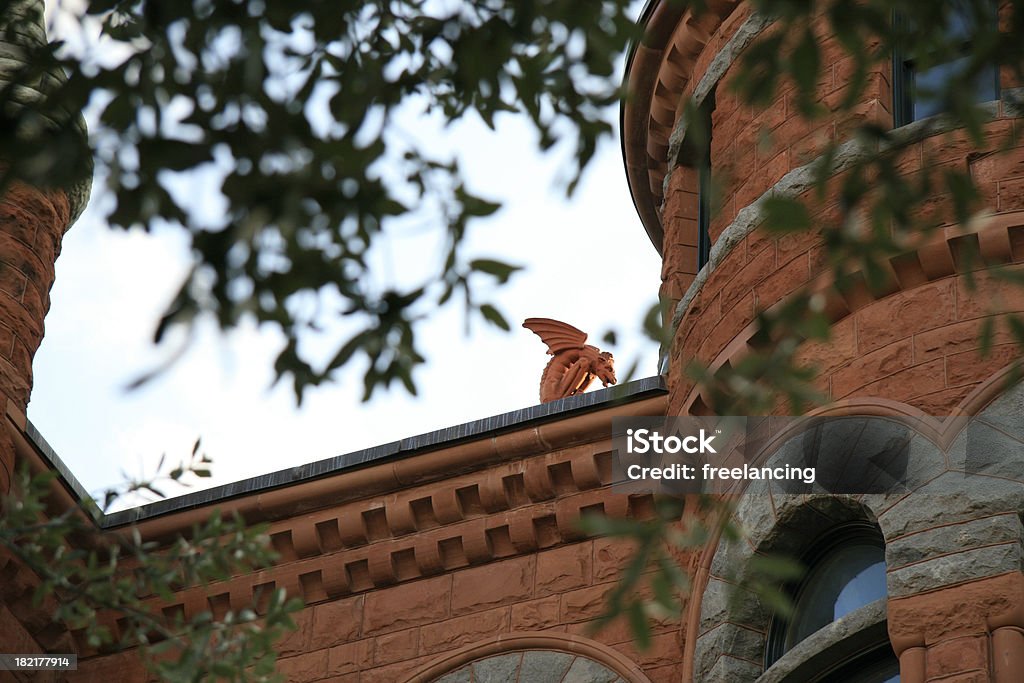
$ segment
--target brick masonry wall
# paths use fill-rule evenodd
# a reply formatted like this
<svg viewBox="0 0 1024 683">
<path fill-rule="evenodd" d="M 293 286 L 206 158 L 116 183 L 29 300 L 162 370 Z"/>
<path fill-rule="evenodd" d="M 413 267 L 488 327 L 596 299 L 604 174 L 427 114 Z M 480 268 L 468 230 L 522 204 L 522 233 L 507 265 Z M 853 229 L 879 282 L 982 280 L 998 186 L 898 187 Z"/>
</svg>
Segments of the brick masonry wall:
<svg viewBox="0 0 1024 683">
<path fill-rule="evenodd" d="M 86 181 L 67 192 L 60 190 L 40 190 L 13 180 L 0 195 L 0 400 L 5 411 L 9 400 L 23 413 L 32 388 L 32 360 L 43 336 L 43 321 L 49 306 L 49 293 L 54 277 L 54 262 L 59 254 L 62 236 L 84 206 L 89 193 L 90 181 Z M 35 0 L 18 0 L 6 7 L 0 23 L 5 29 L 0 39 L 0 51 L 5 56 L 0 71 L 0 85 L 7 85 L 8 75 L 25 55 L 24 45 L 44 43 L 46 39 L 42 16 L 42 3 Z M 0 436 L 0 492 L 7 492 L 14 451 L 7 433 Z M 63 74 L 48 74 L 31 87 L 20 86 L 19 96 L 23 101 L 41 97 L 41 93 Z M 85 136 L 84 123 L 81 119 L 74 123 Z M 0 150 L 0 164 L 4 164 L 3 150 Z M 6 31 L 13 23 L 17 31 Z"/>
<path fill-rule="evenodd" d="M 15 182 L 0 199 L 0 399 L 5 406 L 10 399 L 22 412 L 27 405 L 32 385 L 32 360 L 43 337 L 43 320 L 49 308 L 49 292 L 54 280 L 54 263 L 59 253 L 62 236 L 68 224 L 70 211 L 66 195 L 61 192 L 46 193 Z M 9 486 L 13 449 L 0 446 L 0 491 L 6 491 Z"/>
<path fill-rule="evenodd" d="M 595 619 L 605 612 L 607 593 L 616 586 L 620 572 L 630 557 L 630 549 L 621 543 L 602 539 L 574 544 L 375 591 L 362 596 L 307 608 L 298 617 L 300 629 L 282 644 L 280 669 L 291 681 L 312 682 L 327 678 L 337 681 L 397 681 L 462 645 L 489 640 L 500 634 L 525 631 L 582 635 L 613 646 L 639 664 L 653 681 L 678 681 L 680 674 L 681 635 L 678 623 L 664 622 L 655 627 L 651 649 L 638 653 L 622 619 L 593 635 L 590 631 Z"/>
<path fill-rule="evenodd" d="M 45 193 L 16 183 L 0 199 L 0 315 L 0 390 L 23 410 L 28 401 L 32 380 L 31 361 L 43 335 L 43 320 L 49 308 L 49 292 L 54 279 L 54 264 L 60 251 L 61 240 L 69 219 L 68 201 L 63 193 Z"/>
<path fill-rule="evenodd" d="M 1004 328 L 992 353 L 979 363 L 971 361 L 979 319 L 989 314 L 1020 310 L 1020 296 L 1011 288 L 1000 286 L 983 277 L 979 290 L 968 288 L 968 277 L 961 273 L 944 282 L 924 277 L 921 292 L 902 291 L 892 301 L 849 302 L 855 314 L 836 324 L 833 343 L 827 347 L 809 346 L 802 354 L 821 368 L 819 387 L 832 399 L 877 395 L 905 401 L 931 414 L 946 414 L 979 383 L 1015 355 Z M 711 225 L 712 241 L 717 240 L 742 211 L 789 173 L 813 160 L 827 141 L 844 138 L 851 126 L 869 119 L 890 125 L 891 95 L 887 64 L 871 75 L 864 101 L 850 118 L 831 117 L 808 125 L 797 114 L 787 91 L 762 113 L 740 105 L 727 86 L 735 65 L 725 75 L 719 87 L 713 119 L 712 162 L 721 203 Z M 693 384 L 679 371 L 692 359 L 711 364 L 722 363 L 744 340 L 739 338 L 756 314 L 825 273 L 823 249 L 812 234 L 775 238 L 757 229 L 740 240 L 717 265 L 686 310 L 671 349 L 671 412 L 683 411 L 692 400 Z M 979 148 L 961 130 L 924 136 L 900 158 L 900 168 L 909 175 L 925 173 L 936 175 L 951 165 L 971 170 L 987 207 L 996 214 L 1024 210 L 1024 147 L 1019 144 L 1006 155 L 992 153 L 1011 133 L 1020 136 L 1024 123 L 1001 110 L 984 128 L 984 142 Z M 678 301 L 692 285 L 696 271 L 696 175 L 692 168 L 677 166 L 671 175 L 662 214 L 665 234 L 662 294 Z M 831 110 L 844 95 L 849 65 L 826 40 L 821 102 Z M 949 195 L 938 193 L 921 208 L 925 217 L 934 216 L 936 225 L 948 225 L 952 207 Z M 823 202 L 807 196 L 821 220 L 837 215 L 835 193 Z M 1020 255 L 1018 231 L 1010 231 L 1015 261 Z M 997 299 L 999 304 L 989 311 L 980 303 Z"/>
<path fill-rule="evenodd" d="M 903 291 L 892 301 L 850 302 L 856 314 L 837 325 L 833 345 L 806 349 L 803 355 L 821 366 L 820 388 L 832 398 L 886 394 L 886 386 L 900 388 L 891 398 L 908 401 L 930 414 L 948 413 L 977 384 L 1011 359 L 1012 345 L 999 346 L 978 365 L 965 352 L 978 348 L 969 340 L 984 315 L 1019 310 L 1020 294 L 983 276 L 978 290 L 971 289 L 963 272 L 944 282 L 921 279 L 928 286 L 920 292 Z M 758 228 L 735 245 L 712 272 L 686 310 L 672 349 L 673 368 L 683 368 L 690 357 L 713 365 L 754 319 L 756 312 L 768 307 L 826 273 L 822 248 L 809 236 L 787 236 L 776 240 Z M 769 112 L 756 119 L 736 107 L 733 99 L 720 97 L 715 116 L 714 140 L 724 139 L 731 151 L 718 150 L 719 160 L 746 151 L 740 169 L 728 161 L 722 182 L 724 202 L 711 228 L 715 240 L 735 217 L 785 174 L 809 161 L 802 148 L 818 136 L 817 130 L 800 129 L 800 119 L 782 115 L 788 105 L 783 95 Z M 971 169 L 986 204 L 994 214 L 1024 210 L 1024 146 L 1018 145 L 1007 156 L 991 154 L 993 147 L 1013 132 L 1019 136 L 1024 122 L 1002 114 L 984 127 L 985 145 L 975 147 L 961 131 L 930 135 L 913 144 L 900 162 L 906 173 L 936 173 L 951 164 Z M 695 172 L 681 165 L 672 174 L 664 212 L 665 236 L 664 294 L 678 300 L 691 286 L 695 274 L 696 196 Z M 680 373 L 672 373 L 671 412 L 684 411 L 693 387 Z M 949 224 L 950 197 L 938 193 L 922 210 L 938 225 Z M 863 105 L 888 116 L 888 100 L 873 91 Z M 771 146 L 754 143 L 764 130 L 777 130 L 786 125 L 786 135 L 772 135 Z M 835 202 L 818 202 L 820 219 L 837 213 Z M 1020 257 L 1018 230 L 1011 230 L 1014 261 Z M 842 126 L 833 120 L 824 139 L 841 133 Z M 878 75 L 879 90 L 888 89 L 888 82 Z M 898 346 L 884 349 L 888 342 L 899 342 Z M 995 342 L 1010 342 L 1004 334 Z M 888 384 L 871 384 L 892 377 Z"/>
<path fill-rule="evenodd" d="M 591 639 L 619 652 L 642 669 L 652 682 L 678 681 L 682 673 L 683 635 L 679 620 L 655 623 L 651 648 L 638 652 L 623 618 L 595 633 L 591 632 L 625 566 L 633 557 L 631 544 L 619 540 L 586 538 L 577 528 L 577 520 L 589 511 L 640 518 L 650 513 L 652 496 L 615 494 L 610 488 L 610 415 L 591 414 L 576 435 L 574 446 L 534 450 L 515 459 L 480 464 L 475 470 L 436 482 L 398 486 L 396 492 L 364 498 L 272 522 L 270 536 L 283 559 L 261 575 L 238 577 L 225 583 L 179 593 L 175 605 L 160 608 L 184 610 L 185 614 L 241 608 L 260 586 L 285 586 L 290 594 L 302 596 L 308 606 L 296 615 L 298 629 L 279 644 L 280 671 L 296 683 L 319 681 L 398 682 L 462 647 L 511 633 L 560 634 Z M 144 680 L 137 659 L 122 655 L 99 655 L 78 641 L 81 663 L 78 681 L 108 680 L 112 670 Z M 644 413 L 664 411 L 665 397 L 642 408 Z M 100 617 L 116 632 L 118 624 L 111 614 Z M 697 553 L 680 558 L 684 564 L 696 562 Z M 417 457 L 447 457 L 436 452 Z M 524 441 L 510 434 L 507 443 Z"/>
<path fill-rule="evenodd" d="M 863 282 L 825 299 L 833 336 L 828 343 L 804 343 L 799 352 L 801 360 L 818 368 L 817 387 L 830 399 L 867 405 L 878 398 L 878 409 L 901 402 L 932 416 L 950 415 L 963 406 L 976 411 L 999 394 L 1001 372 L 1022 354 L 1007 323 L 1008 314 L 1024 312 L 1024 289 L 993 276 L 981 262 L 969 263 L 963 253 L 977 250 L 987 264 L 997 263 L 1012 272 L 1024 268 L 1024 128 L 1018 109 L 998 101 L 977 145 L 961 131 L 925 132 L 898 160 L 898 168 L 908 176 L 937 175 L 950 166 L 971 172 L 992 220 L 965 233 L 951 222 L 951 198 L 939 189 L 921 208 L 921 218 L 938 227 L 934 239 L 884 264 L 891 281 L 879 291 L 869 291 Z M 709 230 L 713 243 L 726 236 L 731 246 L 695 290 L 698 187 L 695 170 L 681 158 L 667 179 L 661 213 L 663 232 L 662 295 L 689 303 L 679 312 L 669 359 L 670 415 L 707 409 L 685 368 L 694 359 L 713 367 L 743 357 L 755 315 L 805 286 L 824 293 L 829 281 L 822 245 L 815 235 L 774 236 L 744 227 L 754 202 L 817 157 L 828 142 L 846 140 L 852 127 L 869 120 L 890 127 L 893 107 L 889 64 L 882 64 L 870 75 L 864 97 L 851 116 L 832 115 L 808 124 L 797 115 L 791 91 L 784 91 L 762 112 L 741 105 L 728 89 L 736 64 L 726 69 L 716 90 L 711 156 L 719 204 Z M 1010 683 L 1024 677 L 1024 612 L 1020 607 L 1021 573 L 980 557 L 996 551 L 973 548 L 985 539 L 975 534 L 940 548 L 925 540 L 980 518 L 1019 520 L 1020 495 L 991 493 L 1007 483 L 996 479 L 951 501 L 922 491 L 901 501 L 907 509 L 943 510 L 910 535 L 893 540 L 898 547 L 912 546 L 935 566 L 933 577 L 925 564 L 891 568 L 890 590 L 899 589 L 889 603 L 889 628 L 905 682 Z M 825 40 L 818 100 L 830 113 L 845 95 L 851 65 L 831 40 Z M 689 94 L 744 18 L 737 9 L 708 39 L 682 94 Z M 835 189 L 823 201 L 807 197 L 821 223 L 838 215 Z M 903 577 L 916 571 L 944 588 L 904 586 Z M 998 549 L 1019 558 L 1022 539 L 1015 531 Z M 992 349 L 982 355 L 979 337 L 983 324 L 992 324 Z M 1006 153 L 993 153 L 1012 134 L 1018 143 Z M 1003 89 L 1019 86 L 1006 71 L 1001 76 Z M 701 680 L 693 670 L 686 670 L 683 681 Z M 751 681 L 760 673 L 760 666 L 751 666 Z M 1001 18 L 1009 20 L 1005 2 Z"/>
</svg>

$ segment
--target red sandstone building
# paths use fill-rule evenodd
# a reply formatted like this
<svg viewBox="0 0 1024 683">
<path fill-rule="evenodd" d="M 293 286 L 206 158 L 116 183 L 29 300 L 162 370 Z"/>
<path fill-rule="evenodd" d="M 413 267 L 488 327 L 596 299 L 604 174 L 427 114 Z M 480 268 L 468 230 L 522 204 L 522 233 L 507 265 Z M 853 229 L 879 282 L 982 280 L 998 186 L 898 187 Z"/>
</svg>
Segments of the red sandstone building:
<svg viewBox="0 0 1024 683">
<path fill-rule="evenodd" d="M 1020 291 L 976 271 L 977 291 L 969 290 L 957 240 L 971 240 L 990 263 L 1024 261 L 1024 148 L 1002 155 L 977 154 L 960 131 L 945 130 L 899 91 L 891 64 L 877 69 L 858 111 L 874 120 L 900 125 L 918 141 L 904 172 L 920 172 L 924 161 L 968 165 L 995 217 L 969 235 L 951 225 L 931 242 L 890 262 L 894 287 L 883 293 L 860 291 L 829 299 L 833 341 L 801 350 L 822 369 L 818 382 L 833 402 L 818 412 L 918 419 L 919 435 L 910 447 L 913 469 L 899 495 L 792 495 L 773 490 L 748 491 L 735 513 L 749 534 L 744 543 L 710 542 L 681 561 L 695 578 L 682 621 L 656 624 L 651 648 L 640 653 L 621 622 L 593 635 L 587 627 L 605 610 L 604 599 L 631 553 L 622 543 L 582 536 L 575 523 L 588 510 L 615 516 L 647 514 L 652 497 L 611 491 L 611 417 L 700 413 L 705 400 L 682 370 L 691 357 L 718 366 L 744 353 L 756 314 L 823 273 L 819 245 L 809 236 L 774 239 L 761 232 L 758 199 L 772 192 L 798 193 L 823 140 L 844 136 L 845 121 L 821 120 L 813 131 L 793 112 L 786 95 L 756 114 L 727 94 L 738 53 L 771 24 L 742 2 L 716 1 L 699 21 L 681 4 L 652 0 L 641 16 L 649 37 L 632 53 L 626 75 L 633 96 L 623 108 L 623 147 L 630 187 L 644 226 L 664 259 L 663 293 L 677 303 L 673 342 L 661 377 L 631 383 L 617 401 L 606 391 L 594 392 L 116 514 L 102 521 L 110 529 L 136 522 L 147 539 L 169 538 L 218 506 L 269 524 L 281 561 L 270 570 L 176 596 L 186 614 L 242 606 L 262 586 L 282 586 L 305 601 L 296 632 L 280 645 L 280 669 L 290 681 L 474 682 L 877 682 L 1018 683 L 1024 680 L 1023 445 L 971 479 L 961 474 L 971 447 L 950 415 L 976 416 L 992 425 L 1024 413 L 1024 390 L 1005 386 L 1006 369 L 1019 352 L 1010 339 L 1000 339 L 987 357 L 977 354 L 980 319 L 1024 307 Z M 0 450 L 0 487 L 21 460 L 51 468 L 60 463 L 23 416 L 31 385 L 31 358 L 38 344 L 60 236 L 83 206 L 81 196 L 46 194 L 19 186 L 2 197 L 0 254 L 10 281 L 1 288 L 0 386 L 7 408 Z M 34 578 L 5 558 L 0 561 L 0 650 L 57 653 L 80 646 L 28 600 Z M 791 621 L 781 622 L 753 594 L 735 604 L 726 599 L 753 553 L 783 552 L 808 562 Z M 73 681 L 142 680 L 134 653 L 102 656 L 78 648 L 82 663 Z M 1023 125 L 1010 81 L 996 76 L 984 105 L 992 115 L 984 130 L 993 139 Z M 711 143 L 706 155 L 688 154 L 678 103 L 691 94 L 711 113 Z M 821 97 L 826 102 L 842 95 L 848 66 L 826 42 Z M 702 164 L 723 178 L 721 210 L 710 219 L 701 200 Z M 771 134 L 771 145 L 754 144 L 763 131 Z"/>
</svg>

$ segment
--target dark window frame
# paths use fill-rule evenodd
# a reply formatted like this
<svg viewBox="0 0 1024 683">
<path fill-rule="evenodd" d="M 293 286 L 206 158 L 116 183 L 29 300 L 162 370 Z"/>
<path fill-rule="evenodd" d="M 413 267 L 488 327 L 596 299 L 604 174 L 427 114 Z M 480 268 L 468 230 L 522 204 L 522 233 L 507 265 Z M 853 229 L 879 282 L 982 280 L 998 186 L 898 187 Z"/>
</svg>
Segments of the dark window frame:
<svg viewBox="0 0 1024 683">
<path fill-rule="evenodd" d="M 880 530 L 876 525 L 863 521 L 853 521 L 834 526 L 814 540 L 800 557 L 800 561 L 808 569 L 803 577 L 797 581 L 786 585 L 782 588 L 790 598 L 793 605 L 797 605 L 801 594 L 807 587 L 807 580 L 811 575 L 816 565 L 827 559 L 832 553 L 851 545 L 872 545 L 884 550 L 885 546 L 884 538 Z M 770 619 L 767 633 L 764 662 L 765 670 L 770 667 L 792 648 L 786 645 L 792 620 L 776 615 Z M 844 667 L 849 660 L 835 663 L 837 667 Z"/>
<path fill-rule="evenodd" d="M 711 148 L 713 136 L 712 121 L 712 114 L 715 108 L 715 90 L 711 89 L 699 107 L 698 112 L 702 122 L 704 139 L 702 145 L 697 151 L 698 197 L 697 218 L 698 229 L 697 252 L 697 273 L 710 261 L 711 242 L 710 237 L 710 226 L 712 210 L 712 201 L 713 189 L 711 168 Z"/>
<path fill-rule="evenodd" d="M 893 48 L 892 61 L 892 94 L 894 127 L 900 127 L 928 117 L 914 117 L 915 97 L 914 88 L 916 71 L 914 67 L 914 60 L 909 56 L 904 48 L 898 44 Z M 992 83 L 986 84 L 992 87 L 993 100 L 999 99 L 1001 86 L 999 68 L 992 68 Z M 892 16 L 893 27 L 906 28 L 910 23 L 907 17 L 895 10 Z M 961 50 L 961 56 L 967 56 L 971 48 L 970 41 L 964 41 Z M 952 64 L 956 59 L 934 65 L 933 69 Z M 993 20 L 997 20 L 996 6 L 993 1 Z M 978 100 L 982 102 L 992 100 Z"/>
</svg>

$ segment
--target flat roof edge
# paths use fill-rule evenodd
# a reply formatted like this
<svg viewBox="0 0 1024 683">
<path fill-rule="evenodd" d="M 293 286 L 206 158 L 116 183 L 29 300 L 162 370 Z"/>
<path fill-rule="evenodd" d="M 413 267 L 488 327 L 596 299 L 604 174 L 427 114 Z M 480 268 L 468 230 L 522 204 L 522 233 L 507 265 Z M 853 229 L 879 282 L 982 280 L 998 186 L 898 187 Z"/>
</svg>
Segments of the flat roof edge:
<svg viewBox="0 0 1024 683">
<path fill-rule="evenodd" d="M 624 403 L 629 403 L 668 393 L 664 378 L 659 375 L 637 380 L 620 385 L 496 415 L 273 472 L 106 514 L 99 521 L 100 528 L 109 529 L 167 514 L 305 482 L 457 445 L 561 418 L 587 413 Z M 28 421 L 25 432 L 42 456 L 59 474 L 78 499 L 86 498 L 88 493 L 36 428 Z"/>
</svg>

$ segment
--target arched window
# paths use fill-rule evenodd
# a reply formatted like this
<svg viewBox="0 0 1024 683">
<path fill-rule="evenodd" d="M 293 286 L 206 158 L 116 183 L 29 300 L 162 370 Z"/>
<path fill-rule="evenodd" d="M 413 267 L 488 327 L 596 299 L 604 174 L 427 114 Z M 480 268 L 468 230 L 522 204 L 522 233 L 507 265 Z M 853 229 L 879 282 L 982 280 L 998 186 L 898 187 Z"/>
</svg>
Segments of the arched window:
<svg viewBox="0 0 1024 683">
<path fill-rule="evenodd" d="M 801 559 L 808 569 L 801 581 L 789 587 L 795 609 L 789 618 L 775 617 L 770 623 L 765 666 L 769 667 L 804 640 L 836 620 L 886 597 L 886 576 L 883 538 L 877 527 L 866 522 L 852 522 L 833 527 L 812 544 Z M 832 668 L 825 680 L 864 683 L 892 683 L 899 680 L 896 659 L 887 643 L 879 643 L 866 652 L 851 653 L 853 657 Z"/>
<path fill-rule="evenodd" d="M 464 646 L 454 651 L 441 653 L 435 661 L 402 680 L 408 683 L 505 683 L 511 682 L 590 683 L 652 683 L 637 664 L 621 652 L 611 647 L 578 635 L 551 633 L 520 632 L 509 634 L 497 634 L 493 638 Z"/>
</svg>

